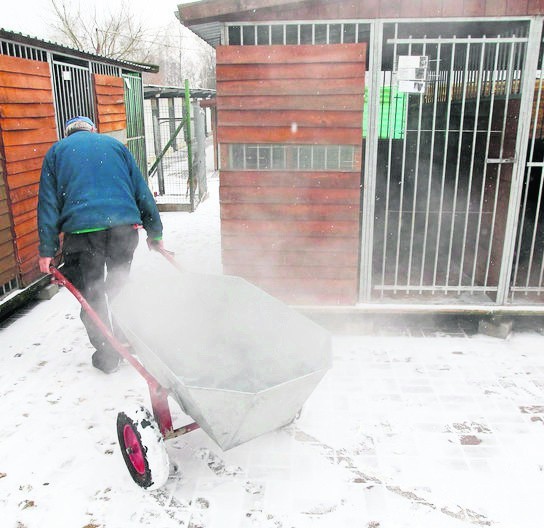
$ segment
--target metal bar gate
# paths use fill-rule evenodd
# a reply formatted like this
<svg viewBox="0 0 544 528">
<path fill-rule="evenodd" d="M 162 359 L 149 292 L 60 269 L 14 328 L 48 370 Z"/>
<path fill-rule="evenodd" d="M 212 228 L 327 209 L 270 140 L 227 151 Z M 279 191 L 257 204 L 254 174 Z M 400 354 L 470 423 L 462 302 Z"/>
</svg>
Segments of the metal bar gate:
<svg viewBox="0 0 544 528">
<path fill-rule="evenodd" d="M 143 83 L 141 75 L 129 73 L 123 73 L 122 77 L 124 81 L 124 97 L 126 112 L 127 136 L 127 146 L 135 158 L 142 175 L 146 175 L 147 171 L 147 167 L 144 118 L 143 111 L 144 107 L 143 96 Z"/>
<path fill-rule="evenodd" d="M 504 304 L 510 290 L 510 299 L 520 290 L 543 293 L 544 255 L 542 248 L 544 212 L 541 206 L 544 183 L 541 176 L 544 160 L 540 141 L 542 78 L 535 84 L 539 44 L 541 40 L 542 19 L 490 26 L 471 36 L 468 25 L 384 23 L 374 27 L 372 41 L 375 47 L 371 59 L 371 98 L 368 111 L 374 120 L 369 133 L 364 187 L 360 301 L 365 302 L 429 302 L 485 304 Z M 524 127 L 531 113 L 533 126 L 528 171 L 524 179 L 527 134 Z M 522 201 L 522 182 L 526 179 Z M 532 106 L 534 90 L 536 110 Z"/>
<path fill-rule="evenodd" d="M 524 131 L 526 136 L 527 152 L 525 169 L 520 176 L 520 204 L 513 263 L 512 264 L 512 279 L 510 285 L 508 301 L 512 303 L 544 302 L 544 222 L 543 191 L 544 182 L 543 178 L 544 156 L 544 95 L 543 90 L 544 44 L 540 35 L 541 46 L 533 46 L 530 51 L 534 60 L 538 57 L 538 63 L 534 75 L 527 75 L 527 91 L 533 92 L 533 103 L 525 121 L 526 126 Z"/>
<path fill-rule="evenodd" d="M 55 98 L 57 125 L 60 138 L 64 137 L 64 124 L 68 119 L 78 115 L 82 115 L 87 116 L 94 120 L 96 119 L 92 83 L 91 71 L 89 66 L 80 66 L 57 60 L 51 60 L 53 85 Z"/>
<path fill-rule="evenodd" d="M 146 171 L 149 185 L 161 211 L 195 211 L 197 206 L 207 195 L 206 168 L 206 147 L 205 114 L 198 101 L 192 97 L 187 80 L 184 88 L 168 88 L 150 87 L 144 95 L 145 99 L 147 136 L 153 140 L 147 143 L 149 167 Z"/>
</svg>

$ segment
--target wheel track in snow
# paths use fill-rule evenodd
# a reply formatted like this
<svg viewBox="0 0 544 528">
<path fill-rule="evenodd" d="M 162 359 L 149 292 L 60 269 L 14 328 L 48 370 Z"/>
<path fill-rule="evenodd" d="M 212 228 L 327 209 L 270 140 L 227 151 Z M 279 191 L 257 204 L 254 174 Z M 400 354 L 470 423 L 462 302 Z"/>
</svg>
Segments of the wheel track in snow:
<svg viewBox="0 0 544 528">
<path fill-rule="evenodd" d="M 359 468 L 353 459 L 352 455 L 345 449 L 337 450 L 295 427 L 293 437 L 297 441 L 314 447 L 320 450 L 324 456 L 331 464 L 339 465 L 354 475 L 354 482 L 365 485 L 369 488 L 375 485 L 381 485 L 389 492 L 407 500 L 416 505 L 439 512 L 447 516 L 458 520 L 465 521 L 478 526 L 492 526 L 497 524 L 484 515 L 467 508 L 458 505 L 454 508 L 448 505 L 439 506 L 430 499 L 424 497 L 412 490 L 406 489 L 392 482 L 388 482 L 387 479 L 381 478 L 364 471 Z"/>
</svg>

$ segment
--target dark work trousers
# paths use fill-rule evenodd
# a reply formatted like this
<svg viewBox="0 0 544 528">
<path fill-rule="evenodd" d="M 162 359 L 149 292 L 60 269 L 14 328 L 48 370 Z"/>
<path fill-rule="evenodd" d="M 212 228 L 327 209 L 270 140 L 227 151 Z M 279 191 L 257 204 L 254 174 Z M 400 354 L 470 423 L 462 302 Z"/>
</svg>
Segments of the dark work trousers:
<svg viewBox="0 0 544 528">
<path fill-rule="evenodd" d="M 63 253 L 65 265 L 63 270 L 66 276 L 82 294 L 108 328 L 112 328 L 108 306 L 108 298 L 110 302 L 120 290 L 128 278 L 133 257 L 139 238 L 137 229 L 130 225 L 126 225 L 95 232 L 76 234 L 64 234 Z M 85 311 L 81 309 L 80 316 L 88 334 L 91 344 L 101 353 L 109 355 L 117 353 Z M 116 337 L 123 341 L 124 337 L 113 323 L 113 332 Z"/>
</svg>

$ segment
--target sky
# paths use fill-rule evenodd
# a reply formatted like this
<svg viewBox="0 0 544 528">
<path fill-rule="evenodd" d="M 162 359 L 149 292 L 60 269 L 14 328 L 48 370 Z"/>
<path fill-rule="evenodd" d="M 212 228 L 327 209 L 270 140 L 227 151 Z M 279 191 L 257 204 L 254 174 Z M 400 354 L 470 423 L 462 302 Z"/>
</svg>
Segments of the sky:
<svg viewBox="0 0 544 528">
<path fill-rule="evenodd" d="M 49 24 L 52 18 L 53 10 L 51 6 L 51 0 L 26 0 L 9 2 L 9 7 L 3 7 L 0 16 L 0 28 L 48 40 L 51 34 Z M 188 0 L 131 0 L 126 2 L 135 10 L 141 21 L 145 21 L 155 26 L 162 26 L 176 21 L 174 13 L 178 4 L 188 3 Z M 81 4 L 87 9 L 94 6 L 98 9 L 114 9 L 121 4 L 121 0 L 82 0 Z M 78 0 L 66 0 L 67 5 L 78 5 Z"/>
</svg>

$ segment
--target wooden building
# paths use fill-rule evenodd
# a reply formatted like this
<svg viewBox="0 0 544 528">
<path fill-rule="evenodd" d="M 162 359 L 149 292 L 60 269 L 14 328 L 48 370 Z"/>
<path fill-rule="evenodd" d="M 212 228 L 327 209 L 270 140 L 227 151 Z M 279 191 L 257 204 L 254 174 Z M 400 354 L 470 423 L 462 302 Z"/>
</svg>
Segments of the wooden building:
<svg viewBox="0 0 544 528">
<path fill-rule="evenodd" d="M 244 276 L 271 293 L 295 304 L 360 306 L 397 305 L 479 311 L 538 310 L 544 296 L 544 210 L 542 206 L 544 151 L 542 131 L 543 0 L 379 0 L 363 1 L 311 0 L 206 0 L 177 6 L 180 21 L 217 49 L 217 136 L 220 154 L 220 193 L 223 264 L 225 272 Z"/>
<path fill-rule="evenodd" d="M 54 142 L 63 137 L 65 119 L 78 115 L 85 115 L 94 120 L 100 132 L 111 134 L 126 143 L 135 155 L 142 168 L 146 168 L 143 132 L 143 88 L 141 78 L 142 72 L 158 70 L 152 66 L 112 60 L 0 29 L 0 299 L 14 290 L 27 287 L 40 277 L 38 266 L 37 198 L 41 166 L 44 155 Z"/>
</svg>

